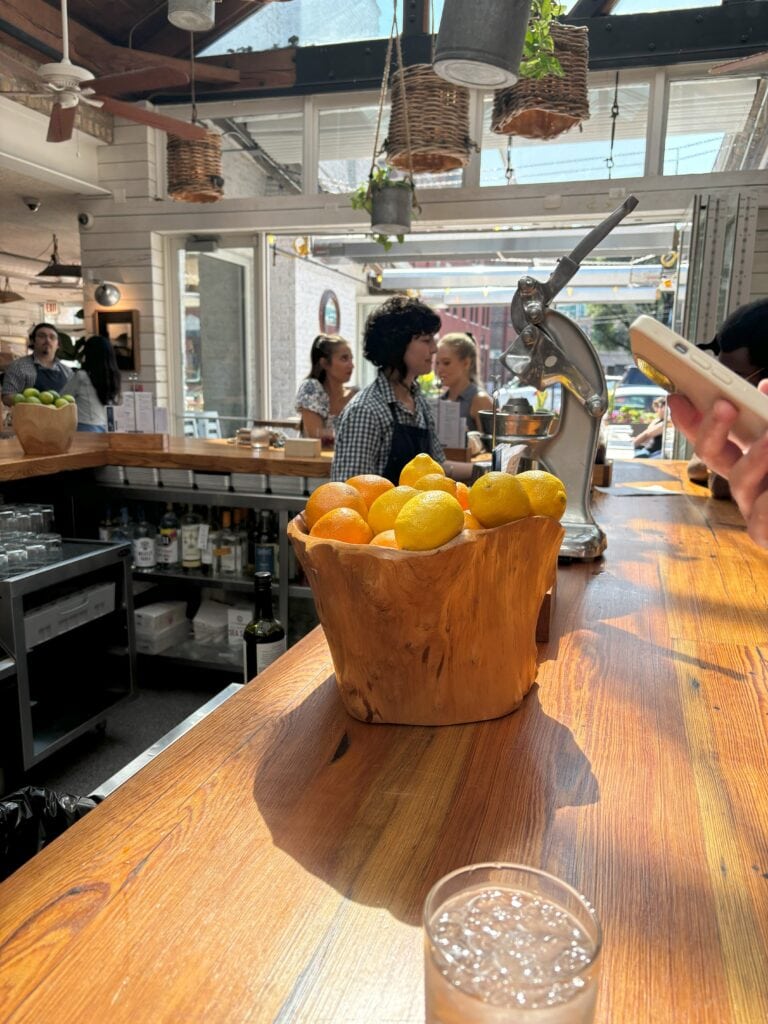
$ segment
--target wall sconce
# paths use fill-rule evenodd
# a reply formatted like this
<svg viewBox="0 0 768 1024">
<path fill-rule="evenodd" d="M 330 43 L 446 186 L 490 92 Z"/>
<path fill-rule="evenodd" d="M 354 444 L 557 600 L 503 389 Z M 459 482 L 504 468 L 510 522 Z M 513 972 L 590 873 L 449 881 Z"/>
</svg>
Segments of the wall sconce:
<svg viewBox="0 0 768 1024">
<path fill-rule="evenodd" d="M 94 294 L 94 298 L 97 304 L 107 307 L 116 305 L 121 300 L 121 293 L 117 286 L 109 282 L 103 281 L 95 288 Z"/>
<path fill-rule="evenodd" d="M 192 32 L 199 31 L 207 31 L 213 28 L 215 23 L 214 0 L 168 0 L 168 22 L 181 29 Z"/>
<path fill-rule="evenodd" d="M 445 0 L 436 45 L 433 65 L 435 73 L 453 84 L 471 88 L 498 89 L 514 85 L 517 79 L 531 8 L 531 0 L 483 0 L 470 4 L 463 0 Z"/>
</svg>

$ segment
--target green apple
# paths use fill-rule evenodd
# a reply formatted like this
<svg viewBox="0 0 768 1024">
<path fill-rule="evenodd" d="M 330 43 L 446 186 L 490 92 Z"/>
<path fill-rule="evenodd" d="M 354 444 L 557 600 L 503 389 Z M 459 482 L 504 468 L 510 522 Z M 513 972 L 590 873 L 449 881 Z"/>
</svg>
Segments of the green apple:
<svg viewBox="0 0 768 1024">
<path fill-rule="evenodd" d="M 40 400 L 43 405 L 53 405 L 55 401 L 55 396 L 49 391 L 44 391 L 40 393 Z"/>
<path fill-rule="evenodd" d="M 30 395 L 32 396 L 27 396 L 25 400 L 25 404 L 43 404 L 40 398 L 34 395 Z"/>
<path fill-rule="evenodd" d="M 55 400 L 54 405 L 57 409 L 68 407 L 71 403 L 67 401 L 62 397 L 60 397 Z"/>
<path fill-rule="evenodd" d="M 14 405 L 17 404 L 25 403 L 26 399 L 22 393 L 15 393 L 12 400 Z"/>
<path fill-rule="evenodd" d="M 68 403 L 75 404 L 75 397 L 69 394 L 64 394 L 66 395 L 61 396 L 64 400 L 68 402 Z"/>
<path fill-rule="evenodd" d="M 28 387 L 22 392 L 23 396 L 27 399 L 31 397 L 38 398 L 40 394 L 39 389 L 32 387 Z"/>
</svg>

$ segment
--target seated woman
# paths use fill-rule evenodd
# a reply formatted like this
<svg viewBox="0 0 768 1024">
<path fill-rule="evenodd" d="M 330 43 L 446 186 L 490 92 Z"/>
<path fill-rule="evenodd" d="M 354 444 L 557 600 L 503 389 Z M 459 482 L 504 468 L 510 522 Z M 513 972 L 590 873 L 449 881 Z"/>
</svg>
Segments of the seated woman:
<svg viewBox="0 0 768 1024">
<path fill-rule="evenodd" d="M 310 354 L 311 364 L 310 373 L 302 382 L 297 392 L 295 403 L 296 410 L 301 416 L 301 435 L 307 437 L 324 438 L 333 437 L 336 419 L 357 389 L 346 387 L 354 371 L 354 361 L 350 346 L 343 337 L 320 334 L 313 341 Z"/>
<path fill-rule="evenodd" d="M 77 430 L 83 432 L 106 432 L 107 426 L 106 405 L 119 404 L 121 396 L 121 376 L 117 364 L 113 346 L 109 340 L 101 336 L 92 336 L 85 341 L 82 368 L 74 372 L 64 386 L 63 393 L 72 395 L 76 399 L 78 418 Z"/>
<path fill-rule="evenodd" d="M 492 410 L 493 405 L 491 397 L 477 385 L 477 347 L 470 333 L 448 333 L 440 339 L 435 360 L 435 370 L 446 390 L 440 397 L 445 400 L 459 401 L 461 414 L 464 418 L 467 430 L 485 432 L 478 415 L 481 410 Z"/>
<path fill-rule="evenodd" d="M 636 450 L 634 454 L 636 458 L 656 458 L 661 457 L 665 423 L 666 399 L 662 397 L 655 398 L 652 404 L 655 417 L 648 427 L 635 437 L 633 443 Z"/>
</svg>

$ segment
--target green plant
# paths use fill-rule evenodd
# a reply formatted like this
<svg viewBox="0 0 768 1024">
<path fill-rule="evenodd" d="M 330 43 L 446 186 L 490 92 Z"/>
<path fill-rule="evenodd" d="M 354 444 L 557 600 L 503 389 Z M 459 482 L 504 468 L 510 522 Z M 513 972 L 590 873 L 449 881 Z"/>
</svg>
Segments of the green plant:
<svg viewBox="0 0 768 1024">
<path fill-rule="evenodd" d="M 550 73 L 562 78 L 563 72 L 560 63 L 554 52 L 554 43 L 551 33 L 551 27 L 554 20 L 565 12 L 565 5 L 557 0 L 532 0 L 531 13 L 526 34 L 519 74 L 521 78 L 539 79 Z"/>
<path fill-rule="evenodd" d="M 350 197 L 350 201 L 353 209 L 364 209 L 370 215 L 372 211 L 372 190 L 393 186 L 411 189 L 412 195 L 412 207 L 419 213 L 421 209 L 416 200 L 415 191 L 411 179 L 392 179 L 390 167 L 374 167 L 367 182 L 360 184 Z M 388 235 L 382 234 L 372 234 L 373 239 L 387 251 L 392 248 L 394 243 Z M 397 243 L 402 243 L 405 236 L 401 234 L 396 236 Z"/>
</svg>

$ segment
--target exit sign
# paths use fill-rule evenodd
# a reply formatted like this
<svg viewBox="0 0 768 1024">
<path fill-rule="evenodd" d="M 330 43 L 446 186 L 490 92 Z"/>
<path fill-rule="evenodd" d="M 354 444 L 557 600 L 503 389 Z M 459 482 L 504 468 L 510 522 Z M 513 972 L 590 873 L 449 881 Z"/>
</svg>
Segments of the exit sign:
<svg viewBox="0 0 768 1024">
<path fill-rule="evenodd" d="M 47 315 L 57 315 L 59 311 L 59 306 L 58 302 L 52 301 L 48 301 L 44 303 L 44 313 Z"/>
</svg>

